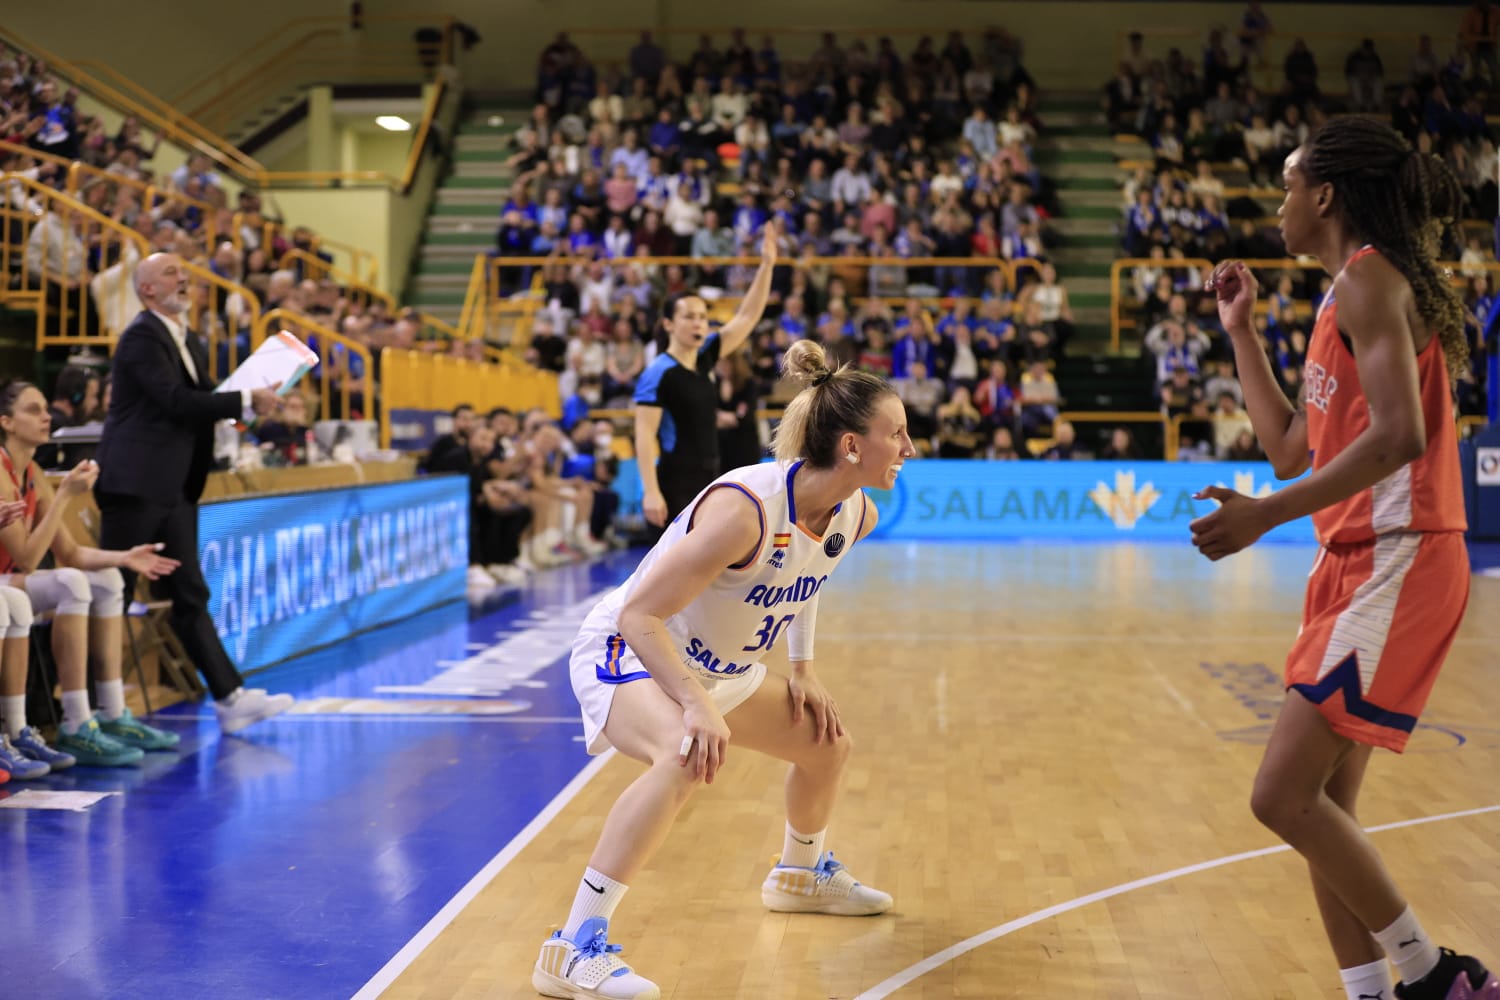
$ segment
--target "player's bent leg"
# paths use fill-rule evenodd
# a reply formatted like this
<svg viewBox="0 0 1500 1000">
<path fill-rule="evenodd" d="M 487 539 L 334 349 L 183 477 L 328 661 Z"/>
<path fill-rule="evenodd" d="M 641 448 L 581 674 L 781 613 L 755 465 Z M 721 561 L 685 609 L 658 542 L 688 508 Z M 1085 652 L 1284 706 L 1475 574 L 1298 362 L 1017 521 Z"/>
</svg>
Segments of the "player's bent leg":
<svg viewBox="0 0 1500 1000">
<path fill-rule="evenodd" d="M 616 686 L 604 728 L 605 737 L 622 753 L 649 766 L 623 793 L 610 810 L 588 867 L 618 884 L 620 895 L 663 842 L 682 806 L 700 783 L 690 768 L 678 766 L 682 710 L 652 680 L 641 679 Z M 661 993 L 654 983 L 636 973 L 621 957 L 621 946 L 608 942 L 609 916 L 584 916 L 599 909 L 579 911 L 580 902 L 574 901 L 578 927 L 565 927 L 544 940 L 532 973 L 532 985 L 541 995 L 574 1000 L 657 1000 Z M 580 888 L 580 896 L 590 903 L 588 891 Z M 590 883 L 587 889 L 602 891 Z"/>
<path fill-rule="evenodd" d="M 817 739 L 816 721 L 805 708 L 801 720 L 793 722 L 786 677 L 769 671 L 764 683 L 750 697 L 725 717 L 731 731 L 731 745 L 755 749 L 790 763 L 785 787 L 788 817 L 787 846 L 814 853 L 805 864 L 789 864 L 791 850 L 785 850 L 762 884 L 762 902 L 773 911 L 857 916 L 880 914 L 890 909 L 894 902 L 889 894 L 858 882 L 830 852 L 821 851 L 821 841 L 830 819 L 843 771 L 854 746 L 847 730 L 841 737 Z M 816 846 L 801 848 L 810 841 Z"/>
<path fill-rule="evenodd" d="M 1255 817 L 1297 851 L 1367 929 L 1387 928 L 1407 907 L 1390 877 L 1372 842 L 1350 815 L 1330 798 L 1326 787 L 1357 745 L 1333 731 L 1317 707 L 1295 691 L 1288 692 L 1255 781 L 1251 804 Z"/>
</svg>

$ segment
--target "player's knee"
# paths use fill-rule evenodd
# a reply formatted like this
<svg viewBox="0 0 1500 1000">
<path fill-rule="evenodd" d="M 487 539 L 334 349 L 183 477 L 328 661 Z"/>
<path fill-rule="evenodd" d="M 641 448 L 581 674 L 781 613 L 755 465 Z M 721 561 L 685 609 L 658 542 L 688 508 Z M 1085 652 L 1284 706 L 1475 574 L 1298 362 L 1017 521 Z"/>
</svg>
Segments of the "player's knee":
<svg viewBox="0 0 1500 1000">
<path fill-rule="evenodd" d="M 11 586 L 0 586 L 0 635 L 8 639 L 24 639 L 31 630 L 31 601 L 27 600 L 26 594 Z M 17 622 L 18 612 L 26 618 L 26 622 Z"/>
<path fill-rule="evenodd" d="M 1307 805 L 1293 792 L 1285 787 L 1272 776 L 1264 774 L 1258 775 L 1252 790 L 1250 804 L 1252 813 L 1262 825 L 1283 836 L 1296 830 L 1307 814 Z"/>
<path fill-rule="evenodd" d="M 653 767 L 665 785 L 672 791 L 679 805 L 687 801 L 696 790 L 704 784 L 703 778 L 697 775 L 691 761 L 685 766 L 681 765 L 675 753 L 670 758 L 659 761 Z"/>
<path fill-rule="evenodd" d="M 31 603 L 27 594 L 18 587 L 0 587 L 0 606 L 4 617 L 3 634 L 5 638 L 23 638 L 28 636 L 34 622 L 34 615 Z"/>
<path fill-rule="evenodd" d="M 821 770 L 841 771 L 847 762 L 853 750 L 853 740 L 846 729 L 844 734 L 830 738 L 826 736 L 816 742 L 812 742 L 805 748 L 803 762 L 807 766 L 815 767 Z"/>
<path fill-rule="evenodd" d="M 125 587 L 123 577 L 116 567 L 87 573 L 87 581 L 89 585 L 92 617 L 100 618 L 119 617 L 124 611 L 124 593 Z"/>
<path fill-rule="evenodd" d="M 59 592 L 59 598 L 56 604 L 55 613 L 60 616 L 89 614 L 91 603 L 91 589 L 86 575 L 83 571 L 71 567 L 53 570 L 53 581 Z"/>
</svg>

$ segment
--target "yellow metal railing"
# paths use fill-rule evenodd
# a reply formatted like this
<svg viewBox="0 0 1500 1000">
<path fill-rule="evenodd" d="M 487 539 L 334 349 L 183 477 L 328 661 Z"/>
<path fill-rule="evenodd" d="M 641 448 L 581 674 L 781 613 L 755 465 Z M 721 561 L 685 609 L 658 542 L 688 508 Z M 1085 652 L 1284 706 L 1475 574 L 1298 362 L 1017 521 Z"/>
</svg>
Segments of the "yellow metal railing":
<svg viewBox="0 0 1500 1000">
<path fill-rule="evenodd" d="M 8 284 L 0 287 L 0 301 L 15 309 L 34 311 L 37 350 L 53 346 L 77 347 L 100 346 L 108 349 L 140 307 L 132 285 L 134 265 L 150 251 L 141 235 L 70 197 L 22 175 L 8 172 L 0 178 L 8 196 L 0 200 L 0 225 L 7 238 L 0 242 L 0 272 L 14 276 Z"/>
<path fill-rule="evenodd" d="M 1171 428 L 1164 414 L 1158 411 L 1065 411 L 1059 413 L 1054 423 L 1061 421 L 1073 423 L 1152 424 L 1162 426 L 1164 434 L 1164 450 L 1167 459 L 1176 459 L 1176 442 L 1171 433 Z"/>
<path fill-rule="evenodd" d="M 411 188 L 432 123 L 428 115 L 436 115 L 445 92 L 442 74 L 437 74 L 438 85 L 426 104 L 423 122 L 413 131 L 413 148 L 401 177 L 378 171 L 327 171 L 271 172 L 213 129 L 103 64 L 65 60 L 0 26 L 0 41 L 44 60 L 50 72 L 69 81 L 93 98 L 159 132 L 167 141 L 191 153 L 199 153 L 242 182 L 263 189 L 279 186 L 383 186 L 403 193 Z M 296 80 L 270 72 L 274 67 L 262 67 L 282 90 L 309 85 L 315 79 L 301 80 L 309 72 L 317 79 L 326 79 L 329 64 L 318 58 L 304 58 Z M 442 15 L 388 15 L 368 21 L 399 23 L 435 22 L 441 26 L 443 39 L 451 40 L 455 29 L 452 19 Z M 419 55 L 415 41 L 409 44 L 413 65 L 402 79 L 414 83 L 431 75 Z M 433 55 L 444 63 L 451 58 L 453 46 L 446 40 Z M 222 94 L 246 96 L 242 88 L 227 87 Z"/>
<path fill-rule="evenodd" d="M 33 158 L 38 164 L 51 164 L 60 172 L 63 179 L 62 191 L 77 197 L 88 188 L 103 184 L 110 189 L 125 188 L 134 192 L 143 211 L 149 211 L 159 207 L 166 209 L 161 216 L 172 220 L 185 213 L 197 212 L 202 220 L 202 227 L 210 248 L 224 227 L 219 210 L 209 202 L 193 198 L 175 191 L 85 163 L 34 150 L 28 147 L 0 140 L 0 154 L 7 153 Z"/>
<path fill-rule="evenodd" d="M 1464 415 L 1457 418 L 1457 428 L 1460 439 L 1469 438 L 1479 430 L 1488 426 L 1489 422 L 1487 417 L 1483 415 Z"/>
<path fill-rule="evenodd" d="M 398 307 L 393 296 L 364 282 L 358 277 L 311 253 L 292 246 L 281 256 L 278 265 L 282 269 L 299 270 L 304 280 L 309 279 L 317 281 L 330 280 L 341 286 L 349 299 L 363 307 L 379 302 L 393 315 Z"/>
<path fill-rule="evenodd" d="M 347 16 L 311 16 L 294 19 L 240 52 L 237 57 L 182 91 L 174 100 L 210 128 L 224 130 L 281 94 L 334 78 L 345 83 L 408 82 L 427 78 L 434 67 L 452 64 L 455 56 L 455 19 L 443 14 L 394 14 L 364 15 L 356 29 Z M 420 48 L 411 35 L 415 25 L 432 26 L 440 35 L 432 48 Z"/>
<path fill-rule="evenodd" d="M 1113 354 L 1120 351 L 1122 328 L 1127 324 L 1123 312 L 1127 303 L 1136 301 L 1133 297 L 1127 298 L 1123 293 L 1121 279 L 1126 271 L 1142 267 L 1160 270 L 1164 272 L 1187 270 L 1198 270 L 1205 279 L 1214 266 L 1210 260 L 1198 258 L 1164 258 L 1159 260 L 1148 258 L 1118 258 L 1112 262 L 1110 272 L 1110 287 L 1111 303 L 1110 324 L 1111 328 L 1110 349 Z M 1133 318 L 1128 325 L 1134 326 Z"/>
<path fill-rule="evenodd" d="M 1211 261 L 1199 258 L 1157 259 L 1143 258 L 1121 258 L 1112 262 L 1110 276 L 1111 308 L 1111 352 L 1119 352 L 1122 330 L 1135 327 L 1135 320 L 1124 315 L 1126 307 L 1140 304 L 1134 297 L 1125 295 L 1122 286 L 1122 277 L 1127 270 L 1143 267 L 1167 272 L 1194 269 L 1206 278 L 1215 265 Z M 1324 273 L 1321 264 L 1286 258 L 1282 259 L 1248 259 L 1241 262 L 1256 271 L 1302 271 Z M 1462 284 L 1466 279 L 1461 270 L 1466 267 L 1481 266 L 1491 277 L 1493 288 L 1500 279 L 1500 262 L 1489 261 L 1478 265 L 1465 265 L 1459 262 L 1438 262 L 1450 271 L 1456 284 Z M 1262 286 L 1260 299 L 1257 305 L 1257 314 L 1264 314 L 1268 307 L 1266 293 L 1270 290 Z M 1298 308 L 1305 312 L 1310 312 L 1310 303 L 1298 302 Z"/>
<path fill-rule="evenodd" d="M 637 267 L 758 267 L 761 258 L 748 256 L 700 257 L 679 256 L 627 257 L 603 260 L 559 255 L 547 257 L 491 257 L 477 256 L 459 325 L 468 335 L 521 347 L 525 344 L 503 334 L 507 319 L 518 328 L 529 329 L 529 321 L 542 304 L 540 278 L 545 268 L 601 265 L 616 270 Z M 1040 261 L 1028 258 L 1012 260 L 995 257 L 789 257 L 778 260 L 778 266 L 796 269 L 827 269 L 832 277 L 843 278 L 847 284 L 869 279 L 869 271 L 879 268 L 900 269 L 908 274 L 913 269 L 982 272 L 999 271 L 1004 277 L 1005 291 L 1016 292 L 1020 271 L 1040 269 Z M 850 295 L 851 305 L 877 300 L 893 306 L 914 298 L 928 304 L 947 295 L 926 296 L 907 294 L 880 295 L 872 293 Z M 730 318 L 739 302 L 739 296 L 727 292 L 710 303 L 710 318 L 719 321 Z M 527 289 L 507 291 L 514 282 L 507 281 L 507 272 L 531 272 Z"/>
<path fill-rule="evenodd" d="M 318 414 L 325 419 L 377 419 L 373 359 L 370 349 L 361 343 L 290 310 L 273 309 L 263 315 L 255 325 L 252 346 L 257 347 L 269 336 L 284 329 L 291 333 L 318 352 L 320 362 L 308 377 L 318 404 Z"/>
<path fill-rule="evenodd" d="M 517 412 L 538 408 L 555 417 L 562 413 L 556 374 L 513 363 L 487 363 L 421 351 L 386 348 L 381 351 L 380 431 L 382 447 L 390 447 L 391 411 L 396 410 L 449 410 L 463 402 L 483 411 L 495 406 L 505 406 Z"/>
<path fill-rule="evenodd" d="M 6 287 L 0 287 L 0 302 L 36 313 L 36 349 L 54 346 L 100 346 L 111 350 L 120 332 L 142 308 L 133 288 L 135 266 L 152 250 L 141 234 L 68 195 L 17 173 L 0 174 L 0 183 L 9 195 L 0 209 L 6 239 L 0 242 L 0 270 L 15 277 Z M 237 364 L 241 354 L 234 331 L 226 330 L 218 320 L 220 304 L 238 296 L 237 315 L 248 329 L 258 317 L 261 309 L 253 291 L 189 260 L 183 263 L 189 278 L 188 328 L 208 339 L 211 374 L 218 378 L 219 347 L 226 339 L 229 365 Z"/>
<path fill-rule="evenodd" d="M 478 340 L 485 339 L 484 311 L 489 293 L 489 271 L 488 258 L 482 254 L 476 256 L 471 269 L 470 278 L 456 328 L 460 337 L 467 340 Z"/>
</svg>

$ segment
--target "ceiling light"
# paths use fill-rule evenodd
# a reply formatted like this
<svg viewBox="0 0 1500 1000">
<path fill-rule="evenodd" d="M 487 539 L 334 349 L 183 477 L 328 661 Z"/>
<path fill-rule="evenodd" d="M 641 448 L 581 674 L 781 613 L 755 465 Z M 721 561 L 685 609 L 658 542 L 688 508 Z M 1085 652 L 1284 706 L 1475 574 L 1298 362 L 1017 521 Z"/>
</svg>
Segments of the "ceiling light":
<svg viewBox="0 0 1500 1000">
<path fill-rule="evenodd" d="M 375 118 L 375 123 L 380 127 L 387 130 L 398 132 L 411 130 L 411 123 L 402 117 L 394 115 L 380 115 Z"/>
</svg>

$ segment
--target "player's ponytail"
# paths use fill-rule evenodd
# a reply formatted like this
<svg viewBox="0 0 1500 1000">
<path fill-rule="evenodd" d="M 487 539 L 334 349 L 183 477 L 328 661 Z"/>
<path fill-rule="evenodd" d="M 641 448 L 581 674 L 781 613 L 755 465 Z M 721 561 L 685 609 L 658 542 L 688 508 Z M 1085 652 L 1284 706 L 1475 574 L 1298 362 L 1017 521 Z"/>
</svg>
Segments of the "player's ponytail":
<svg viewBox="0 0 1500 1000">
<path fill-rule="evenodd" d="M 779 462 L 790 462 L 802 457 L 810 466 L 825 468 L 834 466 L 839 436 L 847 432 L 862 434 L 867 432 L 876 406 L 881 398 L 894 391 L 890 383 L 876 375 L 844 366 L 830 370 L 823 346 L 804 338 L 793 343 L 784 357 L 782 371 L 784 377 L 805 386 L 787 407 L 776 432 L 773 454 Z"/>
</svg>

